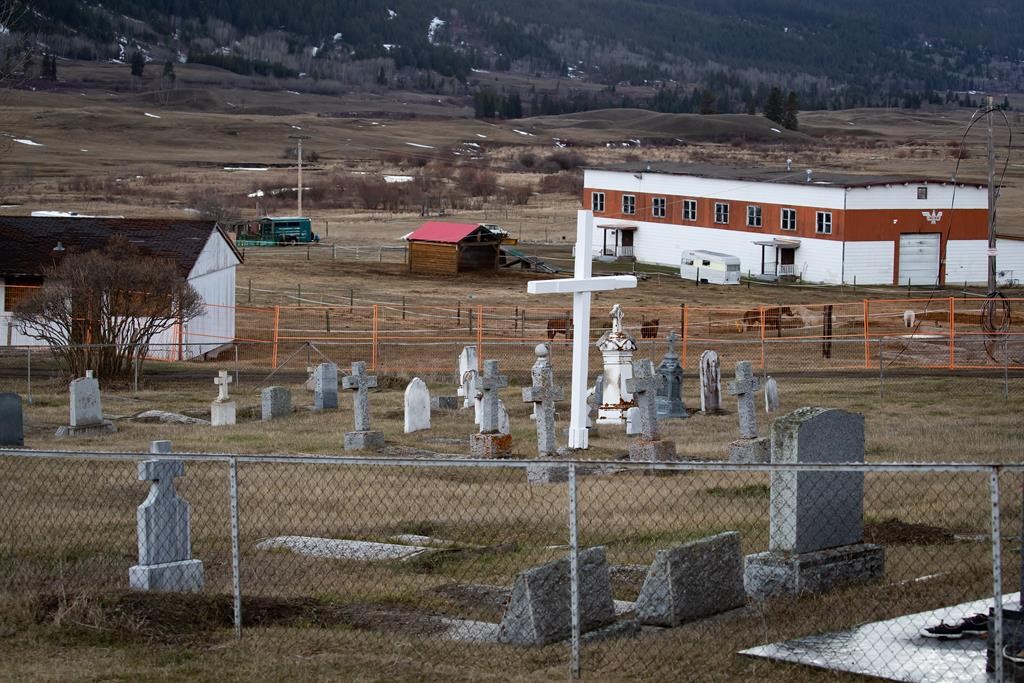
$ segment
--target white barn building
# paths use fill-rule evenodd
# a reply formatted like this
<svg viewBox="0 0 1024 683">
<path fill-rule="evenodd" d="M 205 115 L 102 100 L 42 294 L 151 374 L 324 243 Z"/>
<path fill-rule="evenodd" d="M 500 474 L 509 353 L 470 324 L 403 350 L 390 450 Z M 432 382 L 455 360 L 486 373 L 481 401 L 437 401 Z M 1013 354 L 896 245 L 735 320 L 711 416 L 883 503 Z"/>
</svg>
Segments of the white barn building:
<svg viewBox="0 0 1024 683">
<path fill-rule="evenodd" d="M 987 188 L 983 185 L 926 178 L 897 177 L 675 163 L 636 163 L 584 170 L 583 206 L 595 211 L 595 252 L 612 258 L 631 257 L 640 262 L 678 267 L 684 250 L 709 250 L 739 257 L 743 274 L 770 279 L 787 276 L 823 283 L 891 284 L 982 283 L 987 282 Z M 1002 280 L 1024 279 L 1024 241 L 998 238 L 997 269 L 1003 273 Z"/>
</svg>

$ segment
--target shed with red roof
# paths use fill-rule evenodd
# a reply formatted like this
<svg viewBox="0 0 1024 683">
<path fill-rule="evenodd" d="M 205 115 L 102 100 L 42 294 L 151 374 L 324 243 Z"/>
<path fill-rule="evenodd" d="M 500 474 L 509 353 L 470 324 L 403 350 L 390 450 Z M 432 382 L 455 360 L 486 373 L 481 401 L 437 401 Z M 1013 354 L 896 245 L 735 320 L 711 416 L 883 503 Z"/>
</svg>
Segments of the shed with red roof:
<svg viewBox="0 0 1024 683">
<path fill-rule="evenodd" d="M 405 238 L 409 243 L 409 268 L 411 272 L 429 274 L 454 275 L 461 272 L 498 269 L 500 245 L 504 236 L 494 232 L 484 225 L 433 221 L 425 223 Z"/>
</svg>

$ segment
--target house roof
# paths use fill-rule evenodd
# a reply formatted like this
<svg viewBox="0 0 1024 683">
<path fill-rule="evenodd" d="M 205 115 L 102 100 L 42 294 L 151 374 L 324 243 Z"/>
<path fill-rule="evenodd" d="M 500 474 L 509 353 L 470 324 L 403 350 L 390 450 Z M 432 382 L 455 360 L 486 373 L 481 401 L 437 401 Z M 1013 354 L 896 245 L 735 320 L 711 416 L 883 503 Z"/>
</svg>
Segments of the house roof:
<svg viewBox="0 0 1024 683">
<path fill-rule="evenodd" d="M 858 188 L 895 184 L 950 184 L 950 178 L 885 175 L 865 175 L 827 171 L 812 169 L 811 180 L 807 180 L 806 168 L 798 168 L 788 171 L 784 168 L 751 167 L 710 164 L 693 164 L 677 162 L 632 162 L 598 167 L 591 167 L 586 170 L 622 172 L 636 174 L 649 173 L 756 182 Z M 959 180 L 958 185 L 984 187 L 983 183 Z"/>
<path fill-rule="evenodd" d="M 39 276 L 69 254 L 101 249 L 116 235 L 124 236 L 147 255 L 171 259 L 185 276 L 189 273 L 212 234 L 216 232 L 225 240 L 240 262 L 241 257 L 234 245 L 214 221 L 53 217 L 0 217 L 0 276 Z M 54 251 L 59 242 L 63 250 Z"/>
<path fill-rule="evenodd" d="M 487 228 L 479 224 L 470 224 L 434 221 L 429 221 L 405 237 L 409 241 L 424 241 L 454 244 L 461 242 L 475 232 L 480 231 L 480 236 L 496 240 L 500 237 L 495 235 Z"/>
</svg>

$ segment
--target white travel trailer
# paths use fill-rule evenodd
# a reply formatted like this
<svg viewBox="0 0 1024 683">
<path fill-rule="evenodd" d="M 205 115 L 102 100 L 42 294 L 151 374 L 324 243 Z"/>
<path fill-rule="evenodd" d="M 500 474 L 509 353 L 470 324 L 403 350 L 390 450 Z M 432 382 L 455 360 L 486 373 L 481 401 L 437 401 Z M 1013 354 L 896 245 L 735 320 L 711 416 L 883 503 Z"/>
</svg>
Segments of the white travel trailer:
<svg viewBox="0 0 1024 683">
<path fill-rule="evenodd" d="M 739 285 L 741 276 L 739 257 L 717 252 L 702 250 L 689 250 L 682 253 L 680 272 L 681 278 L 696 281 L 702 283 Z"/>
</svg>

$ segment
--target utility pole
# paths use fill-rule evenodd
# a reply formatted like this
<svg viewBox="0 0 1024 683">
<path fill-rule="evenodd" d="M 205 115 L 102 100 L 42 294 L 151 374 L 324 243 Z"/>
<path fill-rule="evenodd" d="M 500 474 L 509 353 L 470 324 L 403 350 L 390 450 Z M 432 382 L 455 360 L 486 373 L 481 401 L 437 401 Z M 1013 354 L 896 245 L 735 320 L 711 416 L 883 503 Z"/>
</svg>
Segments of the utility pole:
<svg viewBox="0 0 1024 683">
<path fill-rule="evenodd" d="M 996 226 L 996 209 L 997 189 L 994 182 L 995 160 L 993 137 L 993 99 L 991 95 L 987 99 L 988 106 L 987 121 L 987 160 L 988 194 L 988 293 L 992 294 L 997 291 L 996 274 L 996 257 L 997 253 Z"/>
<path fill-rule="evenodd" d="M 303 161 L 302 152 L 302 141 L 305 139 L 309 139 L 310 136 L 304 135 L 289 135 L 289 138 L 297 140 L 298 179 L 297 198 L 298 196 L 298 216 L 303 216 L 302 205 L 303 184 L 302 173 L 302 165 Z"/>
</svg>

